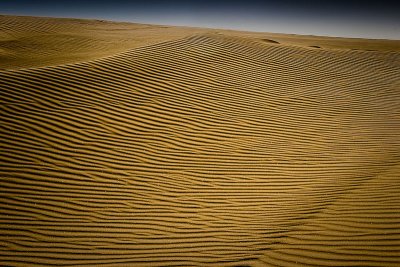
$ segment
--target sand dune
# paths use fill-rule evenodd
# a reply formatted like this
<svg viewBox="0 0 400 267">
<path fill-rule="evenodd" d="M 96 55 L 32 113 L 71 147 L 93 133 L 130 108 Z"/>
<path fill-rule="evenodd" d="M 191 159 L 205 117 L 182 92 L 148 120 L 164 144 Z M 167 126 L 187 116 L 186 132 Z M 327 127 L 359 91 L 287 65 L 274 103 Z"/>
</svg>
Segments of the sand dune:
<svg viewBox="0 0 400 267">
<path fill-rule="evenodd" d="M 7 69 L 12 69 L 32 67 L 39 67 L 72 63 L 90 60 L 101 57 L 108 56 L 134 48 L 172 39 L 182 38 L 188 35 L 205 31 L 201 29 L 179 27 L 173 27 L 126 23 L 116 23 L 97 20 L 67 19 L 24 17 L 6 16 L 0 15 L 0 58 L 1 64 L 0 68 Z"/>
<path fill-rule="evenodd" d="M 1 137 L 0 264 L 7 266 L 79 265 L 95 266 L 400 266 L 400 256 L 400 42 L 303 37 L 215 30 L 180 28 L 120 23 L 2 16 L 0 50 Z M 80 24 L 98 35 L 80 39 Z M 26 21 L 38 31 L 25 30 Z M 58 46 L 58 42 L 64 44 L 58 52 L 49 48 Z M 61 37 L 68 33 L 72 37 L 67 43 Z M 367 51 L 373 45 L 377 51 Z"/>
</svg>

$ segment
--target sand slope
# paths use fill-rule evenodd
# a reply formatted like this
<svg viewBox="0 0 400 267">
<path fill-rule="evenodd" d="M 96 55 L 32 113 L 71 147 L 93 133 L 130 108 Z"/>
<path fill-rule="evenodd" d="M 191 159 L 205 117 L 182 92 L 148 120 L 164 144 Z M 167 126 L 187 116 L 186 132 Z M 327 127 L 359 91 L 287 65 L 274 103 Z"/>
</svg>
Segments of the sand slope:
<svg viewBox="0 0 400 267">
<path fill-rule="evenodd" d="M 400 54 L 392 49 L 377 51 L 313 47 L 292 43 L 274 42 L 241 33 L 202 30 L 183 37 L 133 48 L 107 56 L 92 55 L 89 62 L 75 57 L 77 63 L 52 66 L 0 71 L 1 119 L 0 264 L 9 266 L 78 265 L 121 266 L 400 266 Z M 62 27 L 73 27 L 65 21 Z"/>
<path fill-rule="evenodd" d="M 181 38 L 205 30 L 191 28 L 159 26 L 153 25 L 126 23 L 120 23 L 96 20 L 41 18 L 31 17 L 21 17 L 0 15 L 0 69 L 14 69 L 32 67 L 39 67 L 80 62 L 113 55 L 137 47 L 144 46 L 158 42 Z"/>
</svg>

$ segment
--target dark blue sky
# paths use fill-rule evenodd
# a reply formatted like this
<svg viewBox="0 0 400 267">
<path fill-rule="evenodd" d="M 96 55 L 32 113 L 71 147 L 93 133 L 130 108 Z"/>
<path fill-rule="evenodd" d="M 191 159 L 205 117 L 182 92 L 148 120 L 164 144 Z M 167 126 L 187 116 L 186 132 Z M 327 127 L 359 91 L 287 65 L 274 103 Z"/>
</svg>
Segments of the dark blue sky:
<svg viewBox="0 0 400 267">
<path fill-rule="evenodd" d="M 145 0 L 141 1 L 109 0 L 86 1 L 82 0 L 54 0 L 50 1 L 30 0 L 0 0 L 0 14 L 88 18 L 95 18 L 113 20 L 160 24 L 195 26 L 215 28 L 225 28 L 256 31 L 339 36 L 392 39 L 400 39 L 400 1 L 351 1 L 333 1 L 275 0 L 263 1 L 249 0 L 245 1 L 209 0 L 198 1 L 166 0 Z"/>
</svg>

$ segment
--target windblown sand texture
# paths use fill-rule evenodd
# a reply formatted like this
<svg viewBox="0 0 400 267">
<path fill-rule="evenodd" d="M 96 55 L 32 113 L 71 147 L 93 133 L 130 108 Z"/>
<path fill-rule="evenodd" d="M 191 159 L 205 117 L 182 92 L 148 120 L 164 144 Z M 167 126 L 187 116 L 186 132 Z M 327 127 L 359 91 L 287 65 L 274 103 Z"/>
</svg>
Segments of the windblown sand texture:
<svg viewBox="0 0 400 267">
<path fill-rule="evenodd" d="M 360 266 L 400 266 L 400 42 L 281 35 L 78 20 L 0 16 L 1 167 L 0 186 L 0 266 Z"/>
</svg>

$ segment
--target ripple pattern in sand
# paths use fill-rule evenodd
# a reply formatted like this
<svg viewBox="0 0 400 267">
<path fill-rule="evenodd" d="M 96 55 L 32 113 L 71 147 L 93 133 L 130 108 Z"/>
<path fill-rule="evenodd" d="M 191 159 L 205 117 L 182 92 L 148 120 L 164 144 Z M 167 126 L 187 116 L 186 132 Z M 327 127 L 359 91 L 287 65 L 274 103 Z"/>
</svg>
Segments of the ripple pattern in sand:
<svg viewBox="0 0 400 267">
<path fill-rule="evenodd" d="M 399 53 L 316 49 L 264 43 L 216 34 L 203 34 L 135 49 L 96 61 L 59 66 L 0 72 L 1 128 L 0 263 L 14 266 L 70 265 L 131 266 L 283 266 L 344 266 L 394 266 L 400 262 L 400 213 L 399 182 L 400 120 Z"/>
</svg>

